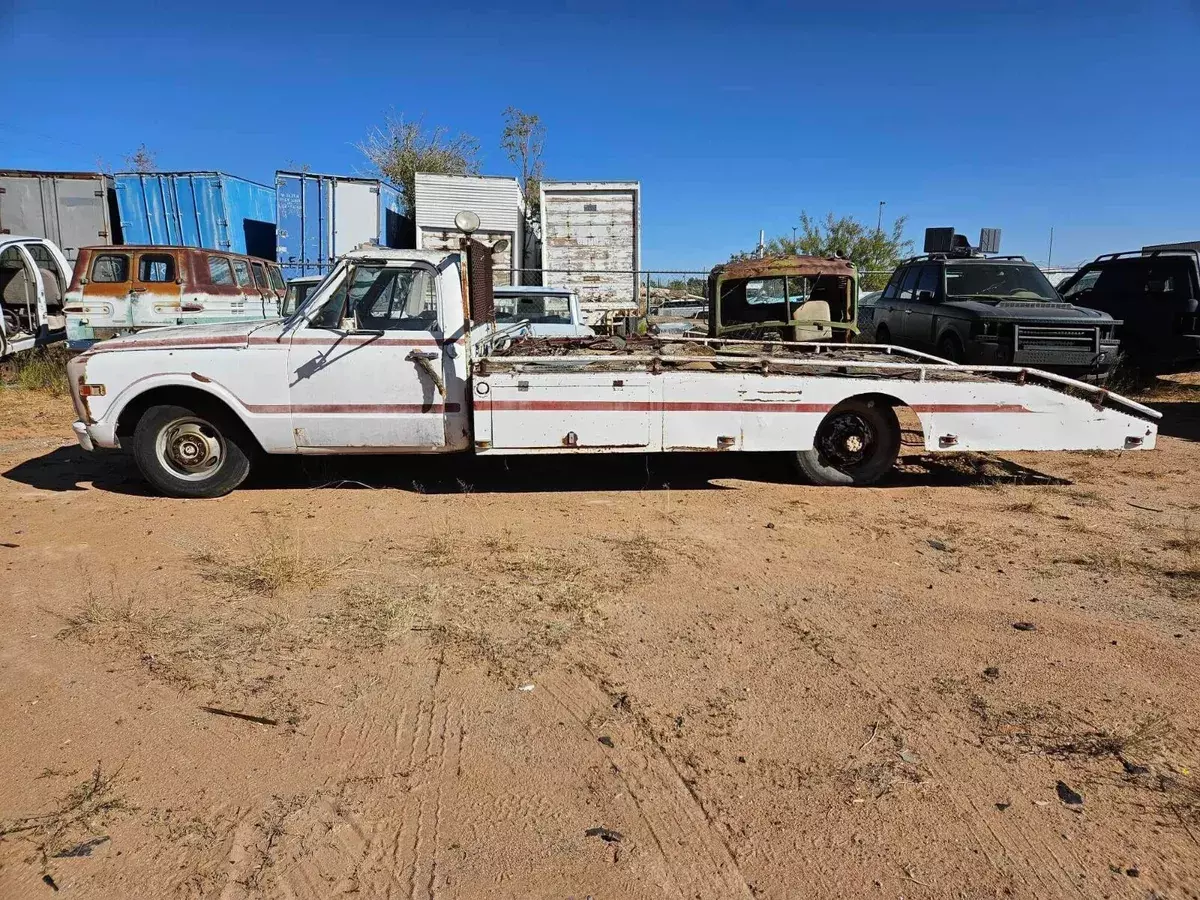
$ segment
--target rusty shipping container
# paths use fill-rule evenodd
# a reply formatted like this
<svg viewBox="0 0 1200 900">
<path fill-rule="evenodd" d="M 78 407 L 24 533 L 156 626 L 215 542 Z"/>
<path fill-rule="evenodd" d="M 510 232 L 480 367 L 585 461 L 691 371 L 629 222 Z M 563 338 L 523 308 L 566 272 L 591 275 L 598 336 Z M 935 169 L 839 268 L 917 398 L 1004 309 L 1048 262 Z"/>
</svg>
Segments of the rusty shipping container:
<svg viewBox="0 0 1200 900">
<path fill-rule="evenodd" d="M 112 177 L 99 172 L 60 172 L 17 170 L 0 170 L 0 233 L 46 238 L 60 247 L 69 261 L 74 263 L 80 247 L 122 242 Z"/>
<path fill-rule="evenodd" d="M 636 182 L 589 181 L 585 182 L 543 182 L 541 189 L 541 219 L 543 283 L 548 286 L 566 288 L 577 292 L 586 321 L 595 322 L 606 316 L 634 311 L 638 308 L 638 271 L 640 267 L 640 184 Z"/>
</svg>

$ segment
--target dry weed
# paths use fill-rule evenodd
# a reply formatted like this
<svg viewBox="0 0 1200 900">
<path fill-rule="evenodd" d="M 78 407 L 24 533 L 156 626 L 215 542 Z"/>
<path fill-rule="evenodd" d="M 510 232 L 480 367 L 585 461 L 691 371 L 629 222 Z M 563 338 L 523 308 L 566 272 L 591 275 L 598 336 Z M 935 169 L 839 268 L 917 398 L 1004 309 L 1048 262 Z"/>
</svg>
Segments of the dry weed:
<svg viewBox="0 0 1200 900">
<path fill-rule="evenodd" d="M 347 561 L 333 562 L 323 558 L 321 554 L 306 550 L 297 535 L 288 535 L 280 529 L 269 529 L 252 544 L 248 555 L 240 558 L 210 550 L 195 554 L 192 560 L 199 566 L 201 577 L 209 581 L 225 584 L 242 592 L 270 596 L 292 587 L 314 588 L 325 582 L 332 573 Z"/>
<path fill-rule="evenodd" d="M 0 837 L 21 834 L 36 843 L 39 856 L 44 866 L 49 858 L 69 852 L 85 835 L 100 836 L 101 831 L 114 814 L 133 808 L 114 791 L 120 770 L 106 775 L 98 761 L 91 777 L 77 785 L 50 812 L 21 818 L 0 824 Z"/>
<path fill-rule="evenodd" d="M 626 538 L 614 538 L 609 541 L 620 558 L 632 571 L 640 575 L 654 574 L 665 566 L 666 558 L 661 544 L 654 540 L 643 529 Z"/>
</svg>

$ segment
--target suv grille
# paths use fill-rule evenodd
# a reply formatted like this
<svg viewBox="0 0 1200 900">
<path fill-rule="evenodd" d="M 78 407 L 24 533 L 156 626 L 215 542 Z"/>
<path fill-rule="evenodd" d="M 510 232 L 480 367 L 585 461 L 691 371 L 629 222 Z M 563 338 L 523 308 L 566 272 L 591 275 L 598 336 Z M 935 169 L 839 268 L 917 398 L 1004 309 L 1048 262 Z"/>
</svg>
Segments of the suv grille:
<svg viewBox="0 0 1200 900">
<path fill-rule="evenodd" d="M 1070 349 L 1090 351 L 1096 349 L 1098 337 L 1098 327 L 1091 327 L 1019 326 L 1016 351 L 1048 349 Z"/>
</svg>

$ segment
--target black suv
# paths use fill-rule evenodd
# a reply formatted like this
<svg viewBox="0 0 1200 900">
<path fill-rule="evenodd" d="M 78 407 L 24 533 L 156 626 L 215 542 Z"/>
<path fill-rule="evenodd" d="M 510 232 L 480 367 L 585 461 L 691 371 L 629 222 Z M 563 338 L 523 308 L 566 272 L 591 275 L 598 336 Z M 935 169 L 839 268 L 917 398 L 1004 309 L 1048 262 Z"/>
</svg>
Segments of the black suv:
<svg viewBox="0 0 1200 900">
<path fill-rule="evenodd" d="M 1062 297 L 1073 302 L 1081 302 L 1122 318 L 1122 350 L 1130 362 L 1149 373 L 1164 374 L 1200 367 L 1200 251 L 1186 247 L 1156 249 L 1103 255 L 1085 266 L 1059 286 Z"/>
<path fill-rule="evenodd" d="M 1038 267 L 1021 256 L 982 256 L 959 235 L 955 235 L 954 248 L 947 252 L 929 253 L 905 261 L 898 267 L 874 307 L 875 342 L 892 343 L 936 354 L 957 363 L 1036 367 L 1074 376 L 1103 376 L 1116 360 L 1120 344 L 1114 332 L 1119 322 L 1106 313 L 1065 303 Z"/>
</svg>

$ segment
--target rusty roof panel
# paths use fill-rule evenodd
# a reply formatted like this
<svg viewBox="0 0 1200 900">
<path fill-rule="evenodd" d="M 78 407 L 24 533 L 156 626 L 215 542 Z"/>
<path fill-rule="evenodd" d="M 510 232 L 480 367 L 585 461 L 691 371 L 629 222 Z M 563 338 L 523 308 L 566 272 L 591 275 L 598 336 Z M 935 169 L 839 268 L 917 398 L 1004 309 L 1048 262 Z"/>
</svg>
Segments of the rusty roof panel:
<svg viewBox="0 0 1200 900">
<path fill-rule="evenodd" d="M 753 258 L 733 261 L 714 267 L 711 274 L 727 279 L 742 278 L 767 277 L 786 274 L 811 276 L 824 275 L 853 276 L 857 273 L 849 260 L 831 257 L 827 258 L 804 256 L 779 256 L 777 257 Z"/>
</svg>

